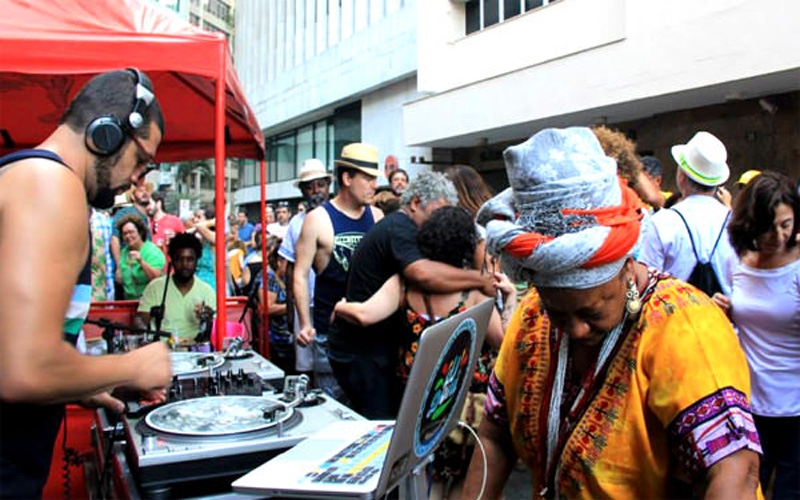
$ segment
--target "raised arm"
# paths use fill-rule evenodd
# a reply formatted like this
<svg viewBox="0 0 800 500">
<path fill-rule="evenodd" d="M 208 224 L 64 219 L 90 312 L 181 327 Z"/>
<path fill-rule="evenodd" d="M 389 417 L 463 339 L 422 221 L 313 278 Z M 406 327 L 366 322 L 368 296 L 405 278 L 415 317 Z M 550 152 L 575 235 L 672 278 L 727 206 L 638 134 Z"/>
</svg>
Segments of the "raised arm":
<svg viewBox="0 0 800 500">
<path fill-rule="evenodd" d="M 399 275 L 395 274 L 387 280 L 377 292 L 364 302 L 345 302 L 344 298 L 334 308 L 335 315 L 349 322 L 362 326 L 372 325 L 391 316 L 398 309 L 402 296 L 402 283 Z"/>
</svg>

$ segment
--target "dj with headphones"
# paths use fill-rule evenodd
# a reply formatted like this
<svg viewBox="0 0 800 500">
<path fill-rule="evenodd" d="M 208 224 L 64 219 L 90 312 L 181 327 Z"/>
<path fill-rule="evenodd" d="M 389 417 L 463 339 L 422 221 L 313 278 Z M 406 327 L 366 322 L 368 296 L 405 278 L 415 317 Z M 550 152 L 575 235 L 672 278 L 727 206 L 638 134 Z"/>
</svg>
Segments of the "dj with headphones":
<svg viewBox="0 0 800 500">
<path fill-rule="evenodd" d="M 34 149 L 18 151 L 0 159 L 0 498 L 39 498 L 48 474 L 54 445 L 67 401 L 102 406 L 119 413 L 125 409 L 122 402 L 110 397 L 110 390 L 122 386 L 158 397 L 171 382 L 171 367 L 168 349 L 161 341 L 124 354 L 93 357 L 81 355 L 74 346 L 89 308 L 90 293 L 89 206 L 104 208 L 112 206 L 115 195 L 140 182 L 154 158 L 164 132 L 164 120 L 150 80 L 140 71 L 132 68 L 102 74 L 90 79 L 70 102 L 54 132 Z"/>
</svg>

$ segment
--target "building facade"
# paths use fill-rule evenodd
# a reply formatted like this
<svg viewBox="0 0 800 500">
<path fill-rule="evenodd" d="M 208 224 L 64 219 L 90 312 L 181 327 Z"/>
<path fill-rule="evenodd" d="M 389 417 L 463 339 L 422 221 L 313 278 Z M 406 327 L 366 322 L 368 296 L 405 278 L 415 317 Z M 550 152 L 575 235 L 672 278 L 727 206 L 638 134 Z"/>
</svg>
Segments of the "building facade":
<svg viewBox="0 0 800 500">
<path fill-rule="evenodd" d="M 237 7 L 237 70 L 267 138 L 269 200 L 299 198 L 291 182 L 302 160 L 315 155 L 330 165 L 341 145 L 357 139 L 378 145 L 381 155 L 396 154 L 403 169 L 440 168 L 453 163 L 471 163 L 497 190 L 506 186 L 502 150 L 545 127 L 602 124 L 621 129 L 637 142 L 640 153 L 653 154 L 663 160 L 665 186 L 674 188 L 674 167 L 668 147 L 689 140 L 696 130 L 709 130 L 727 144 L 733 179 L 747 169 L 775 169 L 797 176 L 800 169 L 800 38 L 793 36 L 795 20 L 800 19 L 800 3 L 789 0 L 723 0 L 659 2 L 624 0 L 304 0 L 239 0 Z M 234 196 L 239 205 L 258 201 L 258 170 L 251 165 L 241 169 L 242 188 Z"/>
<path fill-rule="evenodd" d="M 400 167 L 413 172 L 425 166 L 432 156 L 429 147 L 408 147 L 402 135 L 403 105 L 420 97 L 415 76 L 417 61 L 417 0 L 238 0 L 236 14 L 237 42 L 235 51 L 237 72 L 266 138 L 269 201 L 300 199 L 300 193 L 292 184 L 304 159 L 319 158 L 333 171 L 333 161 L 346 143 L 367 142 L 378 147 L 380 161 L 390 154 L 398 156 Z M 259 199 L 260 169 L 252 162 L 245 162 L 240 170 L 241 188 L 234 195 L 235 203 L 254 211 Z"/>
<path fill-rule="evenodd" d="M 797 176 L 800 172 L 800 40 L 792 34 L 800 13 L 800 3 L 784 0 L 635 1 L 631 0 L 430 0 L 418 3 L 418 90 L 426 96 L 404 106 L 404 136 L 407 144 L 430 146 L 441 161 L 467 162 L 480 167 L 497 187 L 504 177 L 501 152 L 508 144 L 519 142 L 544 127 L 601 124 L 621 129 L 637 142 L 639 151 L 656 155 L 663 161 L 665 184 L 674 188 L 675 166 L 668 151 L 671 145 L 688 141 L 696 130 L 707 130 L 718 136 L 728 147 L 732 178 L 748 169 L 774 169 Z"/>
</svg>

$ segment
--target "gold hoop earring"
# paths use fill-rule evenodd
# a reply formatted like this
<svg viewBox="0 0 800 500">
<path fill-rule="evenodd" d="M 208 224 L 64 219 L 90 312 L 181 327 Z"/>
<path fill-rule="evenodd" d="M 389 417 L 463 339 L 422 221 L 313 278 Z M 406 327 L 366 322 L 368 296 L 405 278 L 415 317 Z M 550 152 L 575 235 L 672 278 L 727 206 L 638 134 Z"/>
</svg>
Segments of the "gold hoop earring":
<svg viewBox="0 0 800 500">
<path fill-rule="evenodd" d="M 642 303 L 638 288 L 634 279 L 629 278 L 627 283 L 626 300 L 626 310 L 630 316 L 638 315 L 642 307 Z"/>
</svg>

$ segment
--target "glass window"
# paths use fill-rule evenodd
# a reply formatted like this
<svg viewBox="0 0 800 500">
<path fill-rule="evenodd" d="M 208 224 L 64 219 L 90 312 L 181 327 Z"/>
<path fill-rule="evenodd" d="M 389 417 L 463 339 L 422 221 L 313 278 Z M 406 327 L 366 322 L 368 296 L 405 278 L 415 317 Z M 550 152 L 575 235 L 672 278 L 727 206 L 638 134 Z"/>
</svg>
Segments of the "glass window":
<svg viewBox="0 0 800 500">
<path fill-rule="evenodd" d="M 526 11 L 531 10 L 535 8 L 540 7 L 544 5 L 544 0 L 525 0 L 525 9 Z"/>
<path fill-rule="evenodd" d="M 503 16 L 504 20 L 517 15 L 521 13 L 521 4 L 520 0 L 504 0 L 504 11 Z"/>
<path fill-rule="evenodd" d="M 466 4 L 465 8 L 466 28 L 466 34 L 469 34 L 481 30 L 480 15 L 480 1 L 474 0 Z"/>
<path fill-rule="evenodd" d="M 279 137 L 276 146 L 276 159 L 277 181 L 285 181 L 295 179 L 296 163 L 296 136 L 293 132 Z"/>
<path fill-rule="evenodd" d="M 314 156 L 314 128 L 312 124 L 299 129 L 297 133 L 297 157 L 298 161 L 303 161 Z"/>
<path fill-rule="evenodd" d="M 329 165 L 328 158 L 328 125 L 327 121 L 320 121 L 315 124 L 314 135 L 314 148 L 313 157 L 321 160 L 326 166 Z"/>
<path fill-rule="evenodd" d="M 499 0 L 483 0 L 483 27 L 485 28 L 499 22 Z"/>
</svg>

